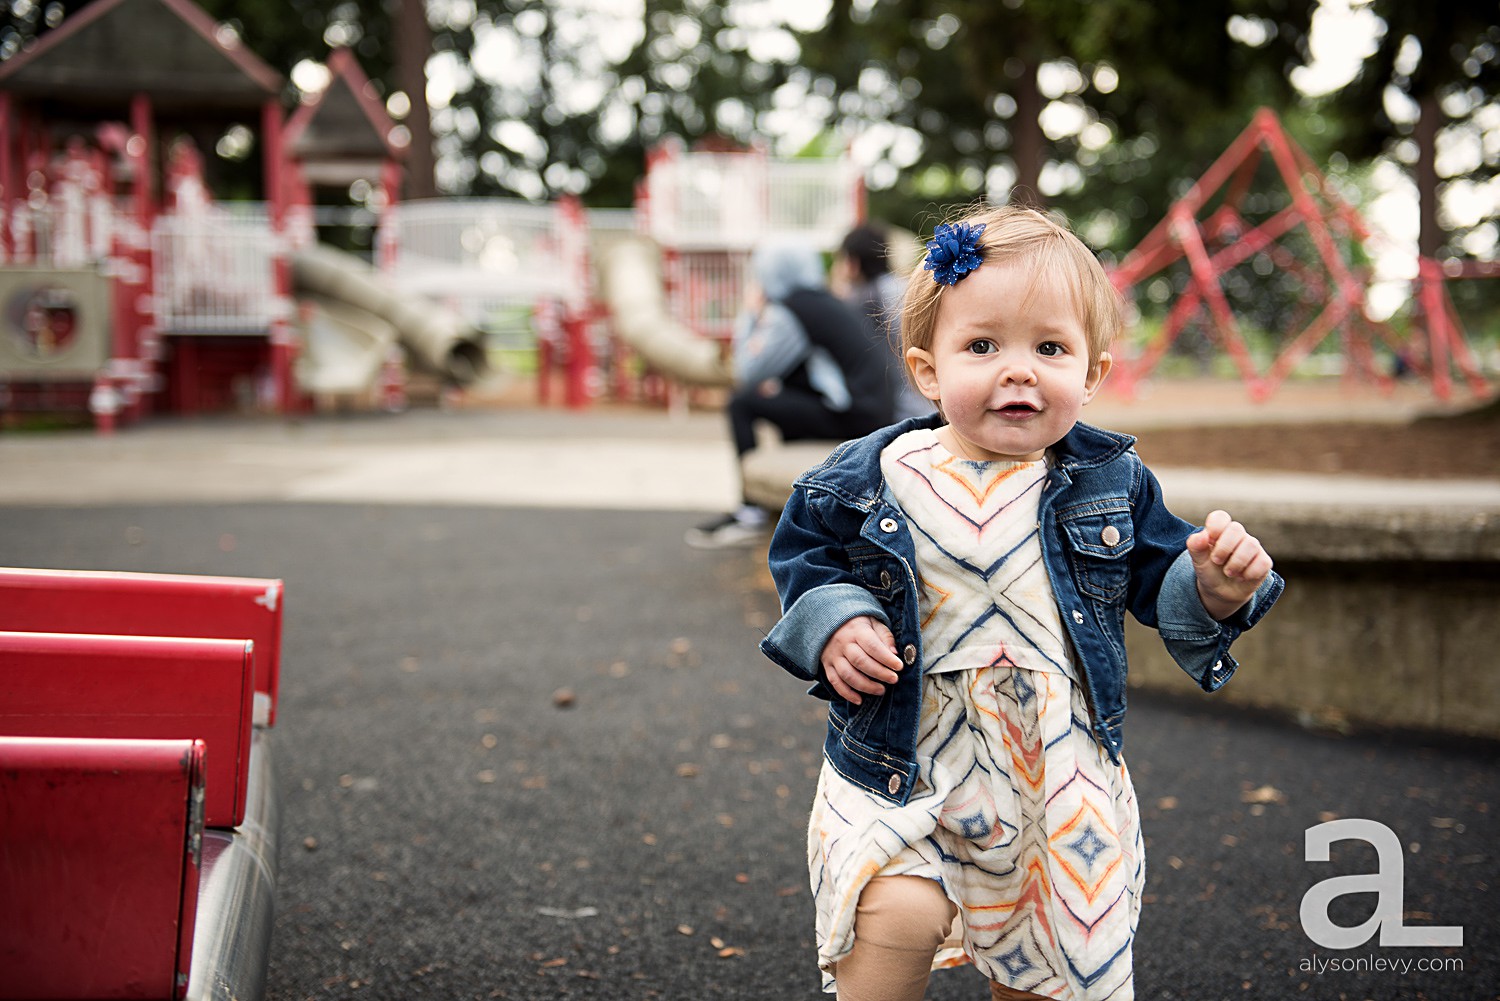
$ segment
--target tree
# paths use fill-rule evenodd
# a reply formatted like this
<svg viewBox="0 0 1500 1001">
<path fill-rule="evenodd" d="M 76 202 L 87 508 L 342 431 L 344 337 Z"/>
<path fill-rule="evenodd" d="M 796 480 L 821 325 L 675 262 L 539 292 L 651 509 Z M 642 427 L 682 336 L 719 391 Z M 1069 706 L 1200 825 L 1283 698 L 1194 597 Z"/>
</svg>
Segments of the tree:
<svg viewBox="0 0 1500 1001">
<path fill-rule="evenodd" d="M 1127 249 L 1161 216 L 1173 194 L 1172 181 L 1200 172 L 1247 123 L 1258 102 L 1285 106 L 1295 99 L 1285 74 L 1302 60 L 1314 0 L 1271 0 L 1237 5 L 1260 13 L 1227 16 L 1223 6 L 1182 0 L 1101 0 L 1085 5 L 1054 0 L 835 0 L 826 35 L 807 49 L 809 64 L 832 79 L 839 90 L 838 113 L 830 123 L 852 133 L 873 127 L 893 136 L 871 189 L 890 218 L 903 223 L 922 214 L 934 201 L 963 202 L 997 189 L 1032 201 L 1052 200 L 1080 222 L 1095 217 L 1089 236 L 1096 245 Z"/>
<path fill-rule="evenodd" d="M 1464 253 L 1466 248 L 1487 248 L 1492 255 L 1497 241 L 1493 199 L 1488 210 L 1444 219 L 1441 209 L 1445 187 L 1484 184 L 1500 166 L 1500 103 L 1500 33 L 1494 3 L 1487 0 L 1445 0 L 1435 3 L 1410 3 L 1399 0 L 1373 0 L 1370 8 L 1380 20 L 1377 45 L 1352 81 L 1329 96 L 1330 111 L 1366 125 L 1351 136 L 1349 154 L 1362 160 L 1384 152 L 1412 168 L 1420 208 L 1418 250 L 1425 257 Z"/>
</svg>

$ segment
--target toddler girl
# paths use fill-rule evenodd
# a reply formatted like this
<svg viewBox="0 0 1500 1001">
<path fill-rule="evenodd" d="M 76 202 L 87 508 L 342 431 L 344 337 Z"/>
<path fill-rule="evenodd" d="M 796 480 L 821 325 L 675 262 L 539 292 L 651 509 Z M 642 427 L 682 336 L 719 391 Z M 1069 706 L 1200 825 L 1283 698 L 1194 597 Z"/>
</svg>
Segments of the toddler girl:
<svg viewBox="0 0 1500 1001">
<path fill-rule="evenodd" d="M 830 703 L 825 756 L 809 827 L 809 859 L 823 987 L 846 1001 L 921 999 L 931 969 L 971 962 L 990 980 L 993 998 L 1126 999 L 1133 997 L 1131 949 L 1145 870 L 1137 806 L 1121 752 L 1125 694 L 1124 612 L 1157 629 L 1174 659 L 1206 692 L 1219 688 L 1236 669 L 1229 644 L 1264 615 L 1284 587 L 1263 547 L 1223 511 L 1214 511 L 1199 530 L 1168 512 L 1130 437 L 1078 422 L 1112 365 L 1106 349 L 1122 324 L 1119 301 L 1097 261 L 1074 235 L 1035 211 L 1004 207 L 940 227 L 910 282 L 901 320 L 907 365 L 914 384 L 940 410 L 845 444 L 798 480 L 771 543 L 770 561 L 784 613 L 761 648 Z"/>
</svg>

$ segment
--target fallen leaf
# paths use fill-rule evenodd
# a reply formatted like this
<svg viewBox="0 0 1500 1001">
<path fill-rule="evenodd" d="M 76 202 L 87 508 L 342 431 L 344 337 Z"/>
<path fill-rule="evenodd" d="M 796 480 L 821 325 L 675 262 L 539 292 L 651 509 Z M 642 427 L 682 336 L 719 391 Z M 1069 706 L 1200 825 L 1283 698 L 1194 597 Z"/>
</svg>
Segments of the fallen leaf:
<svg viewBox="0 0 1500 1001">
<path fill-rule="evenodd" d="M 725 942 L 720 938 L 715 936 L 710 939 L 710 945 L 716 949 L 721 949 L 725 947 Z"/>
<path fill-rule="evenodd" d="M 561 967 L 568 963 L 567 957 L 558 957 L 542 963 L 541 967 L 545 969 Z"/>
<path fill-rule="evenodd" d="M 475 777 L 478 782 L 485 784 L 490 784 L 496 782 L 496 773 L 492 770 L 486 769 L 478 772 Z"/>
<path fill-rule="evenodd" d="M 685 936 L 691 936 L 696 932 L 691 926 L 684 924 L 679 924 L 676 930 L 681 934 Z"/>
<path fill-rule="evenodd" d="M 576 696 L 572 689 L 564 687 L 559 689 L 554 692 L 552 701 L 555 707 L 560 708 L 572 708 L 576 703 Z"/>
<path fill-rule="evenodd" d="M 1170 810 L 1175 809 L 1178 805 L 1178 798 L 1174 796 L 1166 796 L 1160 798 L 1157 802 L 1157 807 L 1162 810 Z"/>
<path fill-rule="evenodd" d="M 1240 798 L 1242 803 L 1284 803 L 1286 798 L 1282 791 L 1271 785 L 1263 785 L 1258 788 L 1243 790 Z"/>
<path fill-rule="evenodd" d="M 313 851 L 317 849 L 319 845 L 318 841 L 316 837 L 310 836 L 304 839 L 303 844 L 304 848 L 309 851 Z"/>
<path fill-rule="evenodd" d="M 745 950 L 739 947 L 723 947 L 717 952 L 717 956 L 722 959 L 746 955 Z"/>
<path fill-rule="evenodd" d="M 747 884 L 750 882 L 750 878 L 748 874 L 743 872 L 737 874 L 734 878 L 736 883 L 743 884 Z"/>
<path fill-rule="evenodd" d="M 1240 840 L 1235 836 L 1230 834 L 1225 834 L 1220 838 L 1220 842 L 1227 847 L 1236 847 Z"/>
<path fill-rule="evenodd" d="M 522 780 L 522 787 L 529 790 L 537 790 L 547 788 L 547 778 L 543 775 L 528 776 Z"/>
<path fill-rule="evenodd" d="M 700 773 L 700 769 L 698 765 L 690 763 L 682 763 L 677 766 L 676 773 L 679 777 L 688 778 L 697 777 Z"/>
</svg>

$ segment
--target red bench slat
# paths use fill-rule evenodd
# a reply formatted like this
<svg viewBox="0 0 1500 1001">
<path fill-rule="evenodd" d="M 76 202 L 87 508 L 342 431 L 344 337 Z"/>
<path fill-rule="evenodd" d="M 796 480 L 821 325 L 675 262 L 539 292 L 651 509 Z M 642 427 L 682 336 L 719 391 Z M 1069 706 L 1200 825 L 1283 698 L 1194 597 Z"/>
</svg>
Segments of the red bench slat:
<svg viewBox="0 0 1500 1001">
<path fill-rule="evenodd" d="M 203 741 L 187 740 L 60 739 L 0 736 L 0 999 L 181 998 L 187 990 L 199 882 L 205 766 Z"/>
<path fill-rule="evenodd" d="M 0 735 L 19 736 L 172 739 L 202 739 L 207 745 L 208 774 L 204 820 L 209 827 L 236 827 L 244 818 L 251 732 L 253 645 L 243 640 L 9 632 L 0 632 Z"/>
<path fill-rule="evenodd" d="M 267 723 L 274 723 L 279 684 L 284 588 L 282 580 L 165 574 L 0 568 L 0 630 L 27 632 L 90 633 L 247 639 L 256 643 L 255 690 L 266 694 L 270 702 Z"/>
</svg>

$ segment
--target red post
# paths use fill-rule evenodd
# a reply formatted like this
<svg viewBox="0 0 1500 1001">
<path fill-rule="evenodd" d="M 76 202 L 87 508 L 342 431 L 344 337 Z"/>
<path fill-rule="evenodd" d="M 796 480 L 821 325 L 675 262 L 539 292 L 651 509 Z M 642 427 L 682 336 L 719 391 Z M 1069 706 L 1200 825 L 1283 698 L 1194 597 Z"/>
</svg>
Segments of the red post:
<svg viewBox="0 0 1500 1001">
<path fill-rule="evenodd" d="M 13 237 L 11 223 L 13 206 L 17 204 L 18 192 L 15 175 L 13 141 L 13 109 L 12 94 L 0 92 L 0 257 L 7 263 L 14 261 Z"/>
<path fill-rule="evenodd" d="M 269 223 L 274 247 L 272 254 L 272 311 L 268 335 L 274 410 L 281 415 L 293 410 L 292 363 L 297 341 L 290 325 L 291 271 L 286 249 L 285 233 L 287 196 L 284 173 L 286 167 L 282 153 L 282 109 L 274 99 L 263 104 L 262 125 L 263 172 Z"/>
</svg>

